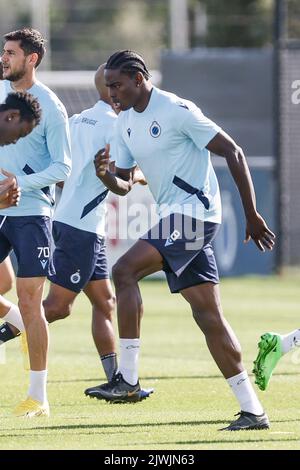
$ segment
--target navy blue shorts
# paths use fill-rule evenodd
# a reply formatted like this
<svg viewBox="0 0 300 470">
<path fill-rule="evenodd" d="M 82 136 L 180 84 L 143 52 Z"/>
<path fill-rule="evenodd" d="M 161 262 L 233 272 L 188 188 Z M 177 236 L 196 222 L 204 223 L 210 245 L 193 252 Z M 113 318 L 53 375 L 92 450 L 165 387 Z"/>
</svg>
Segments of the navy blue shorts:
<svg viewBox="0 0 300 470">
<path fill-rule="evenodd" d="M 53 256 L 53 261 L 55 272 L 53 275 L 49 275 L 48 279 L 52 282 L 72 291 L 78 293 L 86 286 L 88 282 L 95 280 L 100 280 L 109 278 L 106 254 L 105 239 L 96 234 L 78 229 L 66 224 L 54 220 L 53 225 L 53 237 L 55 245 Z"/>
<path fill-rule="evenodd" d="M 32 277 L 42 277 L 46 276 L 53 271 L 52 258 L 52 252 L 51 219 L 46 216 L 0 216 L 0 263 L 6 258 L 12 249 L 14 250 L 18 264 L 17 277 L 23 278 Z"/>
<path fill-rule="evenodd" d="M 219 276 L 213 249 L 211 244 L 217 233 L 220 225 L 212 222 L 205 222 L 180 214 L 172 214 L 169 216 L 161 219 L 158 224 L 150 229 L 141 239 L 146 241 L 156 248 L 163 258 L 163 269 L 166 275 L 167 280 L 171 293 L 177 293 L 186 288 L 206 282 L 219 283 Z"/>
</svg>

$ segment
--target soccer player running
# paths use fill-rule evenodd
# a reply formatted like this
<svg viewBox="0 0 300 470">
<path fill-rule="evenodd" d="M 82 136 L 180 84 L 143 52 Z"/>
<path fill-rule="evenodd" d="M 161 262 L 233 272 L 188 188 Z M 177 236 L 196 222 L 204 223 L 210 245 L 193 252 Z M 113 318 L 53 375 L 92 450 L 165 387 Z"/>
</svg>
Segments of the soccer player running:
<svg viewBox="0 0 300 470">
<path fill-rule="evenodd" d="M 47 375 L 48 328 L 42 307 L 42 300 L 45 278 L 52 269 L 51 254 L 51 218 L 54 201 L 55 183 L 65 180 L 70 173 L 71 164 L 68 119 L 63 105 L 52 91 L 36 79 L 36 69 L 40 63 L 45 52 L 44 39 L 38 31 L 27 28 L 5 34 L 4 38 L 5 42 L 2 55 L 4 84 L 6 93 L 13 91 L 22 92 L 27 91 L 39 100 L 42 111 L 41 122 L 30 134 L 15 145 L 6 146 L 0 151 L 1 165 L 5 170 L 6 179 L 0 182 L 0 192 L 3 185 L 10 183 L 20 187 L 22 196 L 18 207 L 8 208 L 0 212 L 0 262 L 4 260 L 13 248 L 18 262 L 18 267 L 16 284 L 19 308 L 10 304 L 5 309 L 1 305 L 0 316 L 22 331 L 22 324 L 19 320 L 21 313 L 27 335 L 30 361 L 30 382 L 27 399 L 21 402 L 15 410 L 16 416 L 32 417 L 50 415 L 46 389 Z"/>
<path fill-rule="evenodd" d="M 300 329 L 297 329 L 287 334 L 283 335 L 277 333 L 269 332 L 262 335 L 258 344 L 258 354 L 254 362 L 254 367 L 253 371 L 255 375 L 255 382 L 262 391 L 266 390 L 274 370 L 281 357 L 300 345 Z"/>
<path fill-rule="evenodd" d="M 55 271 L 49 278 L 51 282 L 48 295 L 43 303 L 47 320 L 51 322 L 70 316 L 72 306 L 77 295 L 83 290 L 90 301 L 92 306 L 92 335 L 102 363 L 106 376 L 110 380 L 116 368 L 115 338 L 113 329 L 112 320 L 115 304 L 115 299 L 110 282 L 107 264 L 105 238 L 106 204 L 107 189 L 101 181 L 95 176 L 93 160 L 98 150 L 108 144 L 112 145 L 114 126 L 117 116 L 110 106 L 108 92 L 104 84 L 104 65 L 97 70 L 95 77 L 95 84 L 100 96 L 99 100 L 93 107 L 73 116 L 69 119 L 70 127 L 72 158 L 72 168 L 71 175 L 65 183 L 60 200 L 54 214 L 53 233 L 55 248 L 53 255 L 53 260 Z"/>
<path fill-rule="evenodd" d="M 30 133 L 39 123 L 41 118 L 41 112 L 38 101 L 33 96 L 28 93 L 10 93 L 6 98 L 4 103 L 0 104 L 0 146 L 11 144 L 16 142 L 19 138 L 24 137 Z M 14 279 L 14 274 L 10 259 L 8 256 L 0 265 L 0 294 L 4 294 L 11 289 Z M 20 190 L 12 186 L 9 191 L 4 190 L 0 196 L 0 208 L 4 208 L 19 204 Z M 2 80 L 2 62 L 0 62 L 0 80 Z"/>
<path fill-rule="evenodd" d="M 99 395 L 109 401 L 129 401 L 140 389 L 138 378 L 138 360 L 140 344 L 140 326 L 142 311 L 142 300 L 137 282 L 148 275 L 164 269 L 171 292 L 180 292 L 190 305 L 195 320 L 205 336 L 208 347 L 216 363 L 230 386 L 240 405 L 239 417 L 224 430 L 263 429 L 269 428 L 269 421 L 255 393 L 242 362 L 240 345 L 233 331 L 223 315 L 220 298 L 218 273 L 211 243 L 221 222 L 221 205 L 218 184 L 210 159 L 210 152 L 224 157 L 239 190 L 246 218 L 246 241 L 253 239 L 259 250 L 272 249 L 275 237 L 257 211 L 254 190 L 248 166 L 241 148 L 218 126 L 203 115 L 195 104 L 153 86 L 149 80 L 149 73 L 142 57 L 133 51 L 124 50 L 115 53 L 108 59 L 105 70 L 105 79 L 111 98 L 121 109 L 116 128 L 117 143 L 116 175 L 109 173 L 109 149 L 98 153 L 95 163 L 97 175 L 110 190 L 120 195 L 125 195 L 131 190 L 135 167 L 137 163 L 144 174 L 158 207 L 160 222 L 121 257 L 113 268 L 113 277 L 116 289 L 120 343 L 120 360 L 119 371 L 110 382 L 99 387 Z"/>
<path fill-rule="evenodd" d="M 114 127 L 118 116 L 112 109 L 107 87 L 104 82 L 104 63 L 97 70 L 95 77 L 95 83 L 100 99 L 93 108 L 86 110 L 70 119 L 70 125 L 72 156 L 73 163 L 71 175 L 65 183 L 61 198 L 54 215 L 53 234 L 55 249 L 53 258 L 55 270 L 55 274 L 48 277 L 51 282 L 49 294 L 43 304 L 45 309 L 47 321 L 51 322 L 69 315 L 74 300 L 82 289 L 92 304 L 92 335 L 104 369 L 107 379 L 111 380 L 117 368 L 115 337 L 112 322 L 115 305 L 115 298 L 109 277 L 105 245 L 106 201 L 108 190 L 95 174 L 94 163 L 94 157 L 98 151 L 109 145 L 114 156 Z M 85 391 L 86 395 L 97 396 L 97 391 L 93 387 Z M 145 398 L 148 393 L 144 391 L 139 394 L 139 399 Z"/>
<path fill-rule="evenodd" d="M 4 103 L 0 104 L 0 147 L 14 143 L 15 143 L 22 137 L 24 137 L 30 133 L 39 123 L 41 118 L 41 112 L 38 101 L 31 95 L 27 93 L 22 93 L 9 93 L 5 99 Z M 21 192 L 14 181 L 7 181 L 0 187 L 0 210 L 18 204 Z M 6 287 L 2 290 L 8 290 Z"/>
<path fill-rule="evenodd" d="M 105 241 L 106 201 L 108 190 L 95 174 L 94 165 L 94 157 L 100 148 L 103 149 L 107 144 L 111 145 L 113 154 L 113 143 L 114 127 L 117 117 L 111 106 L 108 90 L 104 82 L 104 64 L 101 64 L 95 75 L 95 83 L 100 99 L 93 107 L 69 118 L 72 156 L 72 171 L 64 185 L 61 197 L 53 217 L 53 236 L 55 244 L 53 255 L 53 262 L 55 273 L 49 275 L 50 289 L 47 297 L 43 303 L 46 318 L 49 323 L 65 318 L 71 313 L 72 306 L 78 294 L 83 290 L 92 304 L 92 335 L 108 381 L 111 380 L 117 368 L 115 337 L 112 322 L 115 305 L 115 300 L 108 272 Z M 4 323 L 0 328 L 0 339 L 4 342 L 14 337 L 19 332 L 8 323 Z M 92 387 L 84 392 L 90 396 L 97 396 L 97 390 Z M 142 391 L 139 399 L 145 398 L 149 392 Z"/>
</svg>

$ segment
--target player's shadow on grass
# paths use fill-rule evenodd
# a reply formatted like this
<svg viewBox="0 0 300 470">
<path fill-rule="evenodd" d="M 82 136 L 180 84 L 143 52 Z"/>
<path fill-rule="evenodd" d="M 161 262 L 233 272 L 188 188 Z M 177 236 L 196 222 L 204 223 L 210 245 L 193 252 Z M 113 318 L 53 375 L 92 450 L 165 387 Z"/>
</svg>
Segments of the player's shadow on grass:
<svg viewBox="0 0 300 470">
<path fill-rule="evenodd" d="M 215 425 L 224 425 L 229 424 L 230 420 L 203 420 L 183 422 L 175 422 L 151 423 L 142 423 L 140 422 L 136 423 L 124 424 L 120 423 L 112 424 L 84 424 L 76 425 L 72 424 L 68 425 L 59 425 L 39 427 L 35 427 L 30 429 L 43 430 L 47 429 L 52 430 L 61 430 L 84 429 L 91 429 L 95 428 L 104 429 L 125 428 L 146 427 L 178 426 L 183 426 L 181 425 L 190 426 Z M 278 423 L 293 422 L 299 422 L 300 420 L 294 419 L 292 420 L 272 420 L 272 424 Z M 295 440 L 299 440 L 299 438 Z"/>
<path fill-rule="evenodd" d="M 276 443 L 293 442 L 299 442 L 299 438 L 295 437 L 285 438 L 277 437 L 279 438 L 265 438 L 267 433 L 271 432 L 267 430 L 263 431 L 259 431 L 260 439 L 247 438 L 247 431 L 242 432 L 243 439 L 227 439 L 225 436 L 231 436 L 231 433 L 220 431 L 220 435 L 224 436 L 224 439 L 213 439 L 209 438 L 206 440 L 171 441 L 161 442 L 163 441 L 155 442 L 151 442 L 151 445 L 204 445 L 250 443 L 260 443 L 264 444 L 270 442 Z M 135 425 L 131 424 L 129 425 L 101 425 L 61 426 L 50 426 L 30 428 L 29 431 L 36 430 L 66 430 L 94 429 L 97 428 L 105 429 L 106 434 L 113 434 L 107 431 L 107 428 L 115 428 L 116 427 L 121 428 L 136 427 L 141 425 Z M 15 438 L 13 437 L 22 438 L 35 437 L 37 434 L 29 434 L 23 429 L 21 434 L 3 434 L 0 436 L 4 437 Z M 224 421 L 202 421 L 204 422 L 184 423 L 193 425 L 206 424 L 215 424 L 222 425 L 228 422 Z M 174 425 L 174 424 L 182 426 L 181 422 L 177 423 L 145 423 L 144 426 Z M 135 445 L 139 447 L 144 444 L 149 446 L 149 442 L 142 442 L 140 439 L 136 444 L 131 441 L 131 449 L 134 449 Z M 95 430 L 93 433 L 89 432 L 80 432 L 79 435 L 86 435 L 95 434 Z M 235 436 L 242 435 L 239 433 L 234 433 Z"/>
<path fill-rule="evenodd" d="M 78 424 L 80 425 L 72 424 L 68 425 L 40 426 L 30 428 L 30 430 L 59 430 L 90 429 L 105 429 L 105 430 L 117 428 L 129 429 L 130 428 L 152 427 L 173 426 L 179 426 L 186 425 L 191 426 L 210 425 L 208 424 L 216 425 L 220 425 L 227 424 L 229 420 L 214 420 L 210 421 L 206 420 L 205 421 L 179 422 L 152 423 L 136 423 L 124 424 L 120 423 L 112 424 Z M 16 428 L 12 430 L 17 430 Z"/>
<path fill-rule="evenodd" d="M 198 375 L 196 376 L 154 376 L 140 377 L 139 380 L 163 380 L 184 379 L 213 379 L 224 378 L 220 375 L 216 375 L 204 376 Z M 87 378 L 71 380 L 49 380 L 48 382 L 49 384 L 54 383 L 66 383 L 85 382 L 104 383 L 106 379 L 104 378 L 102 379 L 98 377 L 96 378 Z"/>
<path fill-rule="evenodd" d="M 257 443 L 278 442 L 278 443 L 295 441 L 299 442 L 299 439 L 295 438 L 279 439 L 255 439 L 235 439 L 205 440 L 201 440 L 179 441 L 175 441 L 151 443 L 151 444 L 168 445 L 184 445 L 217 444 L 228 444 L 233 443 L 231 444 L 242 443 Z M 243 430 L 243 436 L 247 436 Z M 140 446 L 140 442 L 136 445 Z M 263 431 L 259 431 L 260 434 Z M 134 447 L 134 445 L 131 446 Z M 267 432 L 269 431 L 264 431 Z"/>
<path fill-rule="evenodd" d="M 34 429 L 38 430 L 45 429 L 53 430 L 74 429 L 81 428 L 85 429 L 96 428 L 112 428 L 117 427 L 124 428 L 128 428 L 139 426 L 169 426 L 188 425 L 195 426 L 202 425 L 229 424 L 230 420 L 229 419 L 223 420 L 214 420 L 178 422 L 151 423 L 146 423 L 116 424 L 86 424 L 76 425 L 78 424 L 48 426 L 45 421 L 45 426 L 27 428 L 30 429 Z M 271 424 L 280 423 L 285 423 L 300 422 L 300 418 L 298 419 L 282 419 L 272 420 Z M 2 420 L 7 419 L 12 420 L 11 416 L 2 416 L 1 418 Z M 9 431 L 15 431 L 20 430 L 19 428 L 10 428 Z M 120 406 L 129 405 L 133 406 L 133 404 L 128 403 L 126 404 L 119 404 Z M 70 419 L 76 419 L 75 418 L 68 418 Z M 116 403 L 114 406 L 118 406 Z"/>
<path fill-rule="evenodd" d="M 259 431 L 260 439 L 247 438 L 247 432 L 242 433 L 244 439 L 229 439 L 225 438 L 231 436 L 231 433 L 220 431 L 220 428 L 229 424 L 229 420 L 202 420 L 204 421 L 178 422 L 153 423 L 119 424 L 121 423 L 110 424 L 99 424 L 63 425 L 47 426 L 46 422 L 44 426 L 38 426 L 25 429 L 16 428 L 7 430 L 10 434 L 6 434 L 4 429 L 0 432 L 0 437 L 16 438 L 23 438 L 34 437 L 37 435 L 33 431 L 70 431 L 72 435 L 74 430 L 78 430 L 80 435 L 101 434 L 103 432 L 108 435 L 120 433 L 119 429 L 125 429 L 138 428 L 140 432 L 142 428 L 172 426 L 202 426 L 213 425 L 221 427 L 215 430 L 220 432 L 224 439 L 215 440 L 213 439 L 201 440 L 160 442 L 156 443 L 161 445 L 165 444 L 182 445 L 190 444 L 194 445 L 239 443 L 276 442 L 280 443 L 285 442 L 299 442 L 299 437 L 292 437 L 283 439 L 279 436 L 276 438 L 265 439 L 266 433 L 272 433 L 272 430 Z M 272 423 L 296 422 L 300 420 L 273 420 Z M 140 446 L 143 444 L 140 440 L 137 444 L 131 443 L 133 449 L 135 445 Z M 12 431 L 19 431 L 23 434 L 11 434 Z M 233 433 L 234 437 L 240 435 L 240 433 Z M 31 431 L 29 434 L 27 431 Z M 156 444 L 152 442 L 151 444 Z"/>
<path fill-rule="evenodd" d="M 222 379 L 223 381 L 223 377 L 220 373 L 220 375 L 208 375 L 174 376 L 150 376 L 140 377 L 140 380 L 166 380 L 189 379 Z M 98 377 L 96 378 L 88 378 L 64 380 L 49 380 L 48 382 L 49 384 L 60 383 L 79 383 L 83 382 L 104 383 L 107 379 Z M 284 372 L 280 373 L 274 373 L 273 376 L 296 376 L 300 375 L 300 372 Z M 255 375 L 250 373 L 249 375 L 253 377 Z"/>
<path fill-rule="evenodd" d="M 130 445 L 131 450 L 133 450 L 136 445 L 139 449 L 141 445 L 202 445 L 228 444 L 249 443 L 259 443 L 263 444 L 271 442 L 274 443 L 299 442 L 299 438 L 288 438 L 284 439 L 280 438 L 276 439 L 267 439 L 263 438 L 257 439 L 246 438 L 242 439 L 218 439 L 196 440 L 182 441 L 150 442 L 152 443 L 139 441 L 136 444 L 132 443 Z M 22 438 L 35 437 L 37 434 L 29 434 L 25 433 L 23 434 L 3 434 L 2 437 L 15 438 L 13 437 Z M 257 431 L 261 434 L 262 433 L 265 435 L 269 431 Z M 247 437 L 247 431 L 243 431 L 242 434 L 243 436 Z M 80 435 L 91 435 L 91 433 L 80 433 Z M 224 431 L 224 436 L 232 434 Z M 46 429 L 44 428 L 30 428 L 33 429 Z M 191 452 L 194 452 L 193 448 Z M 222 431 L 219 432 L 222 433 Z M 113 450 L 113 448 L 110 449 Z"/>
</svg>

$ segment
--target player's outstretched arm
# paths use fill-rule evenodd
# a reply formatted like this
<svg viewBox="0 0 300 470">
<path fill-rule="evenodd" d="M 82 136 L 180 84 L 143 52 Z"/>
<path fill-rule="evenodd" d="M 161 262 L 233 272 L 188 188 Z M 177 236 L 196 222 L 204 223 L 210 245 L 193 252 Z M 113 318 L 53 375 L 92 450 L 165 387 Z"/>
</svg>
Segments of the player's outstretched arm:
<svg viewBox="0 0 300 470">
<path fill-rule="evenodd" d="M 211 152 L 215 154 L 226 158 L 228 166 L 238 188 L 244 209 L 246 220 L 246 231 L 245 242 L 247 242 L 252 238 L 256 245 L 261 251 L 265 251 L 265 249 L 272 250 L 275 242 L 275 235 L 268 227 L 266 223 L 256 209 L 256 203 L 255 192 L 249 168 L 244 154 L 241 148 L 224 131 L 220 131 L 207 145 L 207 149 Z"/>
</svg>

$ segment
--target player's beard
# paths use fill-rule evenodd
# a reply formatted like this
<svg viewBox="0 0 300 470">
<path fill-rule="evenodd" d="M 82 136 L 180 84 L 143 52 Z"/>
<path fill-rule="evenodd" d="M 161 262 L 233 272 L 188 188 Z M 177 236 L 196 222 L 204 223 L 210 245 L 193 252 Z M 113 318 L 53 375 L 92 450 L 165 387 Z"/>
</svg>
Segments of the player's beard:
<svg viewBox="0 0 300 470">
<path fill-rule="evenodd" d="M 11 74 L 5 76 L 4 78 L 12 82 L 13 82 L 17 81 L 21 79 L 25 76 L 26 72 L 25 65 L 25 60 L 23 64 L 18 70 L 17 70 L 13 72 L 9 73 Z"/>
</svg>

